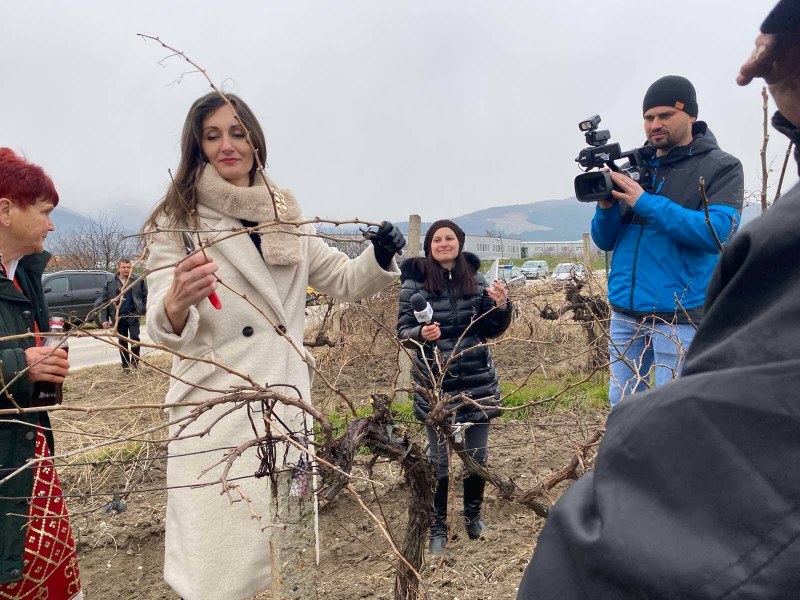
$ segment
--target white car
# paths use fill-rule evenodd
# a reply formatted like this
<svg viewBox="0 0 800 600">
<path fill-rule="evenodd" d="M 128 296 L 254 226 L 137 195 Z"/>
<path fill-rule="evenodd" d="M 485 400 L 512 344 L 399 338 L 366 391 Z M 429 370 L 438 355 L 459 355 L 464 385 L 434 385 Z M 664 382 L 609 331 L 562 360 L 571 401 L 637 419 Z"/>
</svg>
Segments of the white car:
<svg viewBox="0 0 800 600">
<path fill-rule="evenodd" d="M 521 273 L 527 278 L 536 279 L 543 278 L 547 278 L 549 271 L 547 262 L 542 260 L 532 260 L 524 262 L 520 268 Z"/>
<path fill-rule="evenodd" d="M 574 279 L 583 280 L 587 278 L 586 270 L 583 264 L 579 263 L 559 263 L 554 269 L 551 276 L 552 280 L 570 280 Z"/>
</svg>

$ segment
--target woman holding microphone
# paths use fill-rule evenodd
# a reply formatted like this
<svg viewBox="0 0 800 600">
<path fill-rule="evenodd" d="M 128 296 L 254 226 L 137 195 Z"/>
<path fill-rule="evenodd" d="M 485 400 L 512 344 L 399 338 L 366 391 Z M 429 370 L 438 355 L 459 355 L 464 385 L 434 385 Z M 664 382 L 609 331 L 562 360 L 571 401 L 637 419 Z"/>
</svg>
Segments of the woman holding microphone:
<svg viewBox="0 0 800 600">
<path fill-rule="evenodd" d="M 511 323 L 512 312 L 506 285 L 498 281 L 488 284 L 479 272 L 480 258 L 463 250 L 466 234 L 453 221 L 441 220 L 430 225 L 424 240 L 424 256 L 403 261 L 401 268 L 401 287 L 397 331 L 398 337 L 416 347 L 413 373 L 416 384 L 429 390 L 440 385 L 441 398 L 451 397 L 447 409 L 455 409 L 455 423 L 470 423 L 465 432 L 465 447 L 479 464 L 485 465 L 488 455 L 489 421 L 499 415 L 500 392 L 498 380 L 487 339 L 501 335 Z M 437 482 L 434 499 L 434 514 L 430 534 L 430 549 L 433 554 L 441 554 L 447 541 L 448 455 L 445 441 L 431 424 L 426 422 L 431 406 L 426 395 L 416 393 L 414 397 L 414 413 L 426 426 L 429 442 L 429 457 L 436 470 Z M 463 481 L 465 527 L 470 539 L 477 539 L 486 527 L 481 518 L 485 480 L 477 474 L 469 474 Z M 429 303 L 433 313 L 430 324 L 420 324 L 415 316 L 411 298 L 418 293 Z M 440 373 L 437 364 L 448 365 L 445 373 Z M 460 395 L 468 397 L 466 402 Z M 438 364 L 435 349 L 439 355 Z"/>
</svg>

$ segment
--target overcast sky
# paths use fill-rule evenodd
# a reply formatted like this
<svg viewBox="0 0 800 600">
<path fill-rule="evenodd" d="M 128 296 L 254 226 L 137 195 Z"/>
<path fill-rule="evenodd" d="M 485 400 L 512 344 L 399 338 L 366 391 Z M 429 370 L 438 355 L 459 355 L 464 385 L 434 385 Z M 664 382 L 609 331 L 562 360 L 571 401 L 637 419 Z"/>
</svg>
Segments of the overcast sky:
<svg viewBox="0 0 800 600">
<path fill-rule="evenodd" d="M 158 65 L 167 52 L 153 42 L 143 42 L 135 33 L 157 35 L 201 64 L 215 81 L 242 96 L 256 113 L 267 135 L 270 177 L 295 192 L 307 216 L 403 220 L 414 211 L 426 220 L 459 215 L 488 207 L 572 196 L 576 153 L 585 145 L 576 123 L 598 112 L 624 150 L 643 143 L 641 101 L 648 84 L 667 73 L 687 76 L 697 87 L 700 118 L 707 121 L 722 147 L 744 162 L 747 190 L 757 190 L 761 136 L 760 85 L 738 88 L 733 81 L 773 0 L 571 1 L 368 0 L 208 2 L 100 1 L 26 2 L 2 2 L 0 48 L 0 146 L 11 146 L 42 166 L 52 175 L 65 206 L 90 216 L 100 211 L 140 216 L 160 198 L 177 164 L 180 131 L 191 101 L 210 90 L 198 73 L 175 80 L 190 67 L 175 57 Z M 775 134 L 769 152 L 777 167 L 786 147 L 785 137 Z"/>
</svg>

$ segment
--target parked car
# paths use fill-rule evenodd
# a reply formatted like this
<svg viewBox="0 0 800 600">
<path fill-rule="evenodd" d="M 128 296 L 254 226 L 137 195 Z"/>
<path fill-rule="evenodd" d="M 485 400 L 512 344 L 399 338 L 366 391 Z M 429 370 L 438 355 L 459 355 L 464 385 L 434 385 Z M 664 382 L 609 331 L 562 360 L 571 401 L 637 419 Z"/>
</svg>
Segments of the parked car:
<svg viewBox="0 0 800 600">
<path fill-rule="evenodd" d="M 115 275 L 106 271 L 98 270 L 67 270 L 43 274 L 42 281 L 46 299 L 51 316 L 62 316 L 65 321 L 78 325 L 86 321 L 90 312 L 99 306 L 105 283 L 114 279 Z M 92 316 L 95 323 L 101 325 L 98 310 Z"/>
<path fill-rule="evenodd" d="M 574 278 L 580 280 L 586 279 L 587 274 L 584 265 L 580 263 L 559 263 L 554 269 L 551 276 L 553 280 L 570 280 Z"/>
<path fill-rule="evenodd" d="M 513 265 L 499 265 L 498 278 L 505 281 L 510 289 L 513 289 L 525 286 L 526 278 L 521 272 L 520 269 Z"/>
<path fill-rule="evenodd" d="M 547 262 L 543 260 L 531 260 L 525 262 L 520 268 L 521 273 L 528 279 L 532 279 L 547 278 L 549 271 Z"/>
</svg>

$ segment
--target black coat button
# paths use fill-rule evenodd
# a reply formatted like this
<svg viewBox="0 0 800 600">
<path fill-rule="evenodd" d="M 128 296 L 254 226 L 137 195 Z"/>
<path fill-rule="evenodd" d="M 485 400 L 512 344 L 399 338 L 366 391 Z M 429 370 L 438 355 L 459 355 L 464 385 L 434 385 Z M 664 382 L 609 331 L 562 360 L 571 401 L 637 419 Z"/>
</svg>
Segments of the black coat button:
<svg viewBox="0 0 800 600">
<path fill-rule="evenodd" d="M 243 328 L 242 333 L 245 337 L 249 337 L 253 335 L 254 331 L 253 327 L 249 326 L 247 326 Z"/>
<path fill-rule="evenodd" d="M 13 569 L 12 571 L 11 569 L 10 575 L 13 577 L 17 577 L 21 575 L 21 571 L 18 569 Z"/>
<path fill-rule="evenodd" d="M 26 310 L 21 313 L 22 318 L 26 320 L 31 318 L 32 317 L 32 313 L 30 311 Z"/>
<path fill-rule="evenodd" d="M 28 431 L 25 436 L 27 440 L 33 440 L 35 437 L 35 433 L 31 431 Z"/>
<path fill-rule="evenodd" d="M 285 334 L 287 331 L 286 327 L 282 324 L 277 325 L 277 329 L 281 334 Z"/>
</svg>

